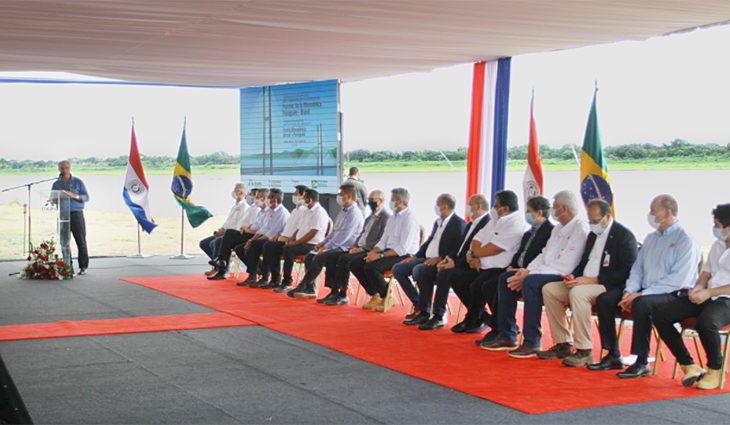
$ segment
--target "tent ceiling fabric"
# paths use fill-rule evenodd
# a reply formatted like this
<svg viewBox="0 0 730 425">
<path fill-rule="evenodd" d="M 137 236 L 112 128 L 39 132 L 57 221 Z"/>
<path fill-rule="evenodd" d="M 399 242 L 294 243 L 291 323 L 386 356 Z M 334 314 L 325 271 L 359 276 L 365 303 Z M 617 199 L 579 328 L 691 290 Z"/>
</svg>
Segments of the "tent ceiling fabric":
<svg viewBox="0 0 730 425">
<path fill-rule="evenodd" d="M 245 86 L 338 78 L 346 81 L 426 70 L 448 65 L 632 39 L 640 39 L 730 20 L 730 0 L 317 0 L 179 0 L 132 0 L 104 1 L 56 0 L 5 0 L 0 3 L 0 71 L 63 71 L 133 81 L 199 85 Z"/>
</svg>

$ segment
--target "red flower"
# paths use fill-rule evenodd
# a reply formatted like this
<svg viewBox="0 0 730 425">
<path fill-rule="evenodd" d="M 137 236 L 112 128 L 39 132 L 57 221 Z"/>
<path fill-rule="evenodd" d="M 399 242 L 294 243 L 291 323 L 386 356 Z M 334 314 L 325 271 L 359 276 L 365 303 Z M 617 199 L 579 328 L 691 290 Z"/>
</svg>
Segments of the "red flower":
<svg viewBox="0 0 730 425">
<path fill-rule="evenodd" d="M 57 264 L 60 267 L 65 267 L 65 263 L 62 261 L 58 261 Z"/>
</svg>

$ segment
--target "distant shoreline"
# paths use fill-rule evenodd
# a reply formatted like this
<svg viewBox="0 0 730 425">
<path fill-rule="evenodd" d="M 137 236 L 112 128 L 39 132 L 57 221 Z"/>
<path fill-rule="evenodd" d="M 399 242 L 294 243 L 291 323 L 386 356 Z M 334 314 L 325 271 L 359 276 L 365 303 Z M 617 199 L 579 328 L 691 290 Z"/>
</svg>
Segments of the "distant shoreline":
<svg viewBox="0 0 730 425">
<path fill-rule="evenodd" d="M 628 160 L 611 160 L 608 165 L 609 171 L 640 171 L 663 170 L 715 170 L 730 169 L 730 160 L 723 158 L 700 158 L 678 159 L 663 158 L 662 159 Z M 370 162 L 350 162 L 345 164 L 345 169 L 355 165 L 363 172 L 379 173 L 410 172 L 439 172 L 466 171 L 466 161 L 461 161 L 452 161 L 453 167 L 444 161 L 392 161 Z M 102 167 L 90 167 L 78 166 L 73 169 L 74 173 L 81 175 L 123 175 L 126 171 L 126 166 Z M 240 171 L 238 165 L 229 164 L 227 165 L 201 165 L 192 167 L 193 174 L 236 174 Z M 25 167 L 18 169 L 0 169 L 0 176 L 13 176 L 51 174 L 58 172 L 54 167 L 30 168 Z M 576 171 L 580 168 L 575 161 L 549 159 L 542 162 L 544 171 Z M 517 171 L 524 170 L 526 166 L 526 160 L 508 160 L 507 171 Z M 145 174 L 172 174 L 172 168 L 145 168 Z"/>
</svg>

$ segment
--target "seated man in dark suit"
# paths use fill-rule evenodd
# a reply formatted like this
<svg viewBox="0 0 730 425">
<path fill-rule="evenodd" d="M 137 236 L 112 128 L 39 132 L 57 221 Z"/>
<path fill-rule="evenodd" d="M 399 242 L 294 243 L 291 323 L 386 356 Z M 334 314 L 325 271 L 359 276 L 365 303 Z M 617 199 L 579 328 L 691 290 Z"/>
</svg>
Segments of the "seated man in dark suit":
<svg viewBox="0 0 730 425">
<path fill-rule="evenodd" d="M 551 235 L 554 226 L 548 218 L 550 213 L 551 206 L 549 200 L 541 196 L 528 199 L 526 206 L 525 221 L 531 226 L 529 230 L 523 234 L 519 247 L 506 271 L 499 276 L 499 282 L 505 281 L 510 277 L 516 274 L 517 271 L 525 267 L 541 253 Z M 500 331 L 493 329 L 484 338 L 475 340 L 475 343 L 486 349 L 490 349 L 492 345 L 497 345 L 499 339 Z M 499 323 L 494 323 L 496 327 Z"/>
<path fill-rule="evenodd" d="M 564 280 L 549 283 L 542 288 L 543 300 L 555 346 L 547 350 L 538 352 L 537 357 L 544 359 L 562 359 L 566 366 L 578 367 L 593 362 L 591 337 L 592 317 L 592 308 L 598 296 L 608 291 L 623 291 L 632 266 L 637 256 L 637 245 L 635 237 L 631 231 L 611 218 L 611 206 L 604 200 L 596 199 L 589 202 L 586 207 L 591 231 L 588 236 L 584 252 L 580 262 L 571 275 L 566 276 Z M 572 334 L 567 324 L 566 309 L 569 305 L 572 313 L 571 320 L 573 328 Z M 611 317 L 610 326 L 614 326 L 614 321 Z M 572 352 L 575 344 L 576 351 Z"/>
<path fill-rule="evenodd" d="M 435 275 L 431 273 L 423 275 L 417 282 L 419 290 L 419 303 L 414 314 L 407 316 L 403 323 L 407 325 L 423 325 L 431 319 L 435 322 L 439 321 L 445 316 L 449 293 L 451 287 L 449 283 L 452 275 L 456 272 L 460 274 L 472 271 L 466 259 L 466 254 L 470 248 L 473 237 L 490 221 L 488 200 L 481 194 L 475 194 L 469 198 L 467 213 L 471 220 L 465 229 L 461 244 L 456 257 L 448 256 L 437 264 L 437 271 Z M 436 294 L 434 299 L 434 285 L 436 285 Z M 429 315 L 432 309 L 433 316 Z"/>
<path fill-rule="evenodd" d="M 465 221 L 453 212 L 457 202 L 452 194 L 442 194 L 437 197 L 435 209 L 439 216 L 434 222 L 430 236 L 421 246 L 415 255 L 407 258 L 392 267 L 392 273 L 412 303 L 412 313 L 419 304 L 419 294 L 410 279 L 411 275 L 416 282 L 421 281 L 425 273 L 434 277 L 437 272 L 436 265 L 448 256 L 455 257 L 460 244 L 463 231 L 466 225 Z M 438 326 L 443 327 L 444 323 L 442 318 Z"/>
</svg>

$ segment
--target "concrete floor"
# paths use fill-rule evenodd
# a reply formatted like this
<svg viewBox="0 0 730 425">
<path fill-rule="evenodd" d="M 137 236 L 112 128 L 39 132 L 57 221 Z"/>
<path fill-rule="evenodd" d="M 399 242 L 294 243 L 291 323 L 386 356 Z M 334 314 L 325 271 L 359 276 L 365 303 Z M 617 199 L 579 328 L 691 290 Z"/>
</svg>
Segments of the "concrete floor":
<svg viewBox="0 0 730 425">
<path fill-rule="evenodd" d="M 539 415 L 530 415 L 405 375 L 257 326 L 234 328 L 5 342 L 0 342 L 0 352 L 36 423 L 415 423 L 726 423 L 730 422 L 730 395 L 720 395 L 569 411 Z M 117 280 L 121 277 L 198 273 L 206 268 L 202 257 L 181 261 L 155 257 L 140 260 L 123 258 L 92 259 L 90 274 L 65 282 L 30 282 L 7 276 L 21 267 L 21 262 L 0 262 L 0 325 L 207 312 L 206 308 L 144 288 Z"/>
</svg>

